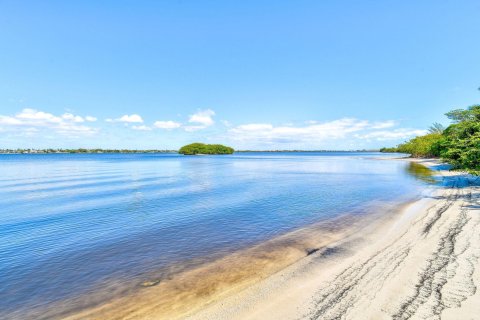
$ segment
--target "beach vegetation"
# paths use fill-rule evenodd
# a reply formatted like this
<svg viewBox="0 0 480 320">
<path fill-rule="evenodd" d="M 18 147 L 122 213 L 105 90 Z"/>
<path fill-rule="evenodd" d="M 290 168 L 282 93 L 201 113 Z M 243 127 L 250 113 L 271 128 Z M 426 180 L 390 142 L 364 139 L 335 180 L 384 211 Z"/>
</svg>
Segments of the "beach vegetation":
<svg viewBox="0 0 480 320">
<path fill-rule="evenodd" d="M 466 169 L 472 172 L 480 172 L 480 105 L 475 105 L 463 110 L 454 110 L 454 113 L 450 112 L 446 115 L 455 122 L 446 128 L 443 134 L 444 138 L 440 145 L 440 154 L 441 158 L 446 160 L 456 168 L 461 169 Z"/>
<path fill-rule="evenodd" d="M 446 128 L 439 124 L 435 123 L 431 126 L 428 134 L 416 137 L 393 148 L 382 148 L 380 152 L 398 152 L 410 154 L 413 157 L 439 157 L 448 163 L 452 165 L 454 169 L 462 169 L 476 174 L 480 174 L 480 105 L 474 105 L 464 109 L 455 109 L 445 114 L 453 122 Z"/>
<path fill-rule="evenodd" d="M 395 147 L 384 147 L 379 150 L 380 152 L 389 153 L 393 153 L 398 152 L 397 148 Z"/>
<path fill-rule="evenodd" d="M 443 139 L 443 135 L 439 133 L 430 133 L 423 136 L 419 136 L 397 146 L 396 152 L 411 154 L 413 158 L 414 157 L 436 157 L 440 156 L 440 144 Z"/>
</svg>

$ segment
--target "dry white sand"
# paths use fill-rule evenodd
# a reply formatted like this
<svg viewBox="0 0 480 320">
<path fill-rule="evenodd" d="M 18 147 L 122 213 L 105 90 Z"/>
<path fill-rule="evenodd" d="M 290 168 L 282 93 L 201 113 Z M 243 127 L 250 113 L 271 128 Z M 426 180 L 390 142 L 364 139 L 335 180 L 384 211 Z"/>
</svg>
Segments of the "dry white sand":
<svg viewBox="0 0 480 320">
<path fill-rule="evenodd" d="M 353 235 L 309 256 L 281 271 L 238 293 L 214 302 L 189 317 L 189 319 L 480 319 L 480 190 L 477 179 L 465 174 L 439 171 L 449 187 L 438 190 L 434 195 L 409 205 L 403 213 L 388 221 L 371 227 L 360 235 Z M 149 314 L 147 318 L 156 319 L 155 314 Z M 423 161 L 428 166 L 436 163 Z"/>
</svg>

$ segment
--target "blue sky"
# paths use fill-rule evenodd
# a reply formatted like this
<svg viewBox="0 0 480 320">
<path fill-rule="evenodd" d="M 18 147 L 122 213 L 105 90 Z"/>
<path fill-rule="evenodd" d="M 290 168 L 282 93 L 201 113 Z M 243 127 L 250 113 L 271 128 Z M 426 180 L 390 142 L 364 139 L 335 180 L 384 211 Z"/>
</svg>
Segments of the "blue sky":
<svg viewBox="0 0 480 320">
<path fill-rule="evenodd" d="M 242 149 L 360 149 L 394 145 L 422 132 L 434 121 L 449 124 L 443 114 L 453 108 L 461 108 L 479 102 L 480 48 L 479 1 L 194 1 L 0 1 L 0 148 L 27 147 L 177 148 L 186 143 L 197 141 L 224 143 Z"/>
</svg>

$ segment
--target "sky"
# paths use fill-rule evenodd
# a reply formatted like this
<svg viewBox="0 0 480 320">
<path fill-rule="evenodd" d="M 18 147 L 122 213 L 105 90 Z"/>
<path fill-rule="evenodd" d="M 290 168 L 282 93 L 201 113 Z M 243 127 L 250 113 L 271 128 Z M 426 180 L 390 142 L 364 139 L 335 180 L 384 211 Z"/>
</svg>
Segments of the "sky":
<svg viewBox="0 0 480 320">
<path fill-rule="evenodd" d="M 176 149 L 190 142 L 223 143 L 238 149 L 271 150 L 275 149 L 336 150 L 374 149 L 384 146 L 393 146 L 426 131 L 433 121 L 448 125 L 444 112 L 480 102 L 480 67 L 480 1 L 368 1 L 318 0 L 272 1 L 259 0 L 227 1 L 178 0 L 164 1 L 0 1 L 0 148 L 80 148 Z"/>
</svg>

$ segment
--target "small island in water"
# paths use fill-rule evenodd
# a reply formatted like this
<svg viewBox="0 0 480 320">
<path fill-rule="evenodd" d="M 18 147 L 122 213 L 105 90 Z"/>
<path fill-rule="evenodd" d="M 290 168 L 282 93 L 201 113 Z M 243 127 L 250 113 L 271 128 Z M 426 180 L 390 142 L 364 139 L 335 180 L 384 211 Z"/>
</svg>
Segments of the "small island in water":
<svg viewBox="0 0 480 320">
<path fill-rule="evenodd" d="M 230 147 L 218 144 L 193 143 L 184 146 L 179 149 L 178 153 L 186 155 L 195 155 L 206 154 L 211 155 L 228 154 L 232 154 L 234 151 L 234 149 Z"/>
</svg>

